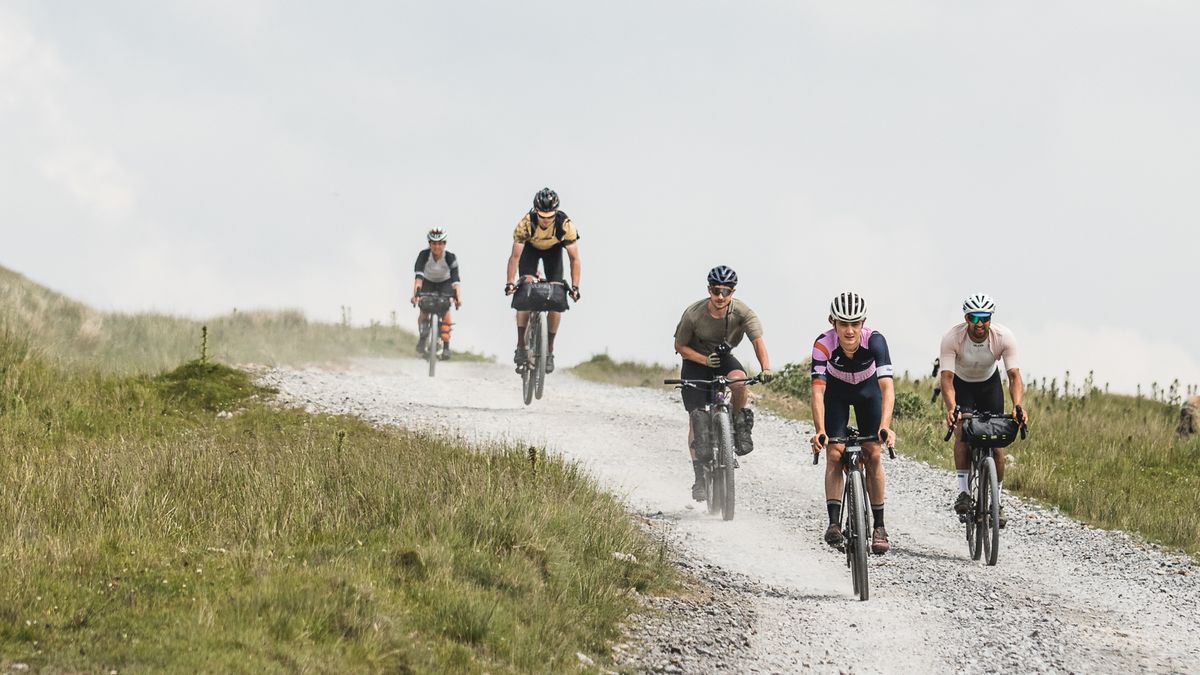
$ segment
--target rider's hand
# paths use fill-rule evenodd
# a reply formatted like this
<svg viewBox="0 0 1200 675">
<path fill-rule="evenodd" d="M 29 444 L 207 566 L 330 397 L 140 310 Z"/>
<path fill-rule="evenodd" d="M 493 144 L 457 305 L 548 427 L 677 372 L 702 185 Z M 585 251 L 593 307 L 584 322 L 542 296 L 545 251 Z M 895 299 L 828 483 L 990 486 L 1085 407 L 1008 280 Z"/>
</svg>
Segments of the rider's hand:
<svg viewBox="0 0 1200 675">
<path fill-rule="evenodd" d="M 1014 413 L 1017 422 L 1024 426 L 1028 426 L 1029 420 L 1028 412 L 1022 406 L 1016 406 Z"/>
<path fill-rule="evenodd" d="M 760 373 L 758 377 L 760 382 L 764 383 L 768 383 L 775 378 L 775 373 L 769 369 L 763 369 Z"/>
<path fill-rule="evenodd" d="M 886 427 L 881 427 L 878 433 L 879 437 L 884 440 L 885 443 L 888 448 L 895 448 L 896 436 L 894 431 Z"/>
<path fill-rule="evenodd" d="M 956 418 L 955 411 L 952 409 L 947 411 L 946 419 L 946 423 L 948 427 L 953 427 L 956 422 Z"/>
<path fill-rule="evenodd" d="M 721 357 L 719 353 L 714 352 L 706 357 L 706 365 L 711 368 L 720 368 L 721 364 Z"/>
<path fill-rule="evenodd" d="M 415 294 L 411 297 L 410 301 L 411 305 L 415 307 L 416 306 L 418 302 L 418 298 L 416 294 Z"/>
<path fill-rule="evenodd" d="M 516 289 L 516 285 L 510 282 L 505 284 L 505 292 L 506 296 L 512 296 Z"/>
<path fill-rule="evenodd" d="M 827 441 L 827 437 L 823 432 L 818 434 L 814 434 L 811 439 L 811 443 L 813 454 L 818 454 L 825 446 Z"/>
<path fill-rule="evenodd" d="M 569 292 L 570 297 L 573 301 L 578 302 L 580 298 L 580 290 L 578 286 L 573 286 Z"/>
<path fill-rule="evenodd" d="M 461 308 L 462 304 L 461 300 L 455 297 L 454 302 L 455 308 L 456 310 Z"/>
</svg>

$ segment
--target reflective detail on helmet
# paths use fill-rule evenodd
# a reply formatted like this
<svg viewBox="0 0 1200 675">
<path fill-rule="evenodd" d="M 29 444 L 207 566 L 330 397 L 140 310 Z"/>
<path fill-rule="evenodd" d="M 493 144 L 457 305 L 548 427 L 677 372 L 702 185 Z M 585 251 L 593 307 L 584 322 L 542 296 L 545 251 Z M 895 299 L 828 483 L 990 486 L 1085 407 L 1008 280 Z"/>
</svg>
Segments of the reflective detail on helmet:
<svg viewBox="0 0 1200 675">
<path fill-rule="evenodd" d="M 427 235 L 427 240 L 431 242 L 437 242 L 446 241 L 447 237 L 447 234 L 445 230 L 441 228 L 432 228 Z"/>
<path fill-rule="evenodd" d="M 547 187 L 536 193 L 533 202 L 533 206 L 536 211 L 546 212 L 557 211 L 559 207 L 560 203 L 559 197 L 556 192 Z"/>
<path fill-rule="evenodd" d="M 962 309 L 964 314 L 973 313 L 994 313 L 996 306 L 994 301 L 989 295 L 982 293 L 976 293 L 967 297 L 963 302 Z"/>
<path fill-rule="evenodd" d="M 721 265 L 711 269 L 707 276 L 707 283 L 710 285 L 720 285 L 734 287 L 738 282 L 738 277 L 735 271 L 727 266 Z"/>
<path fill-rule="evenodd" d="M 844 292 L 833 298 L 830 307 L 830 315 L 832 319 L 851 323 L 865 320 L 865 299 L 853 292 Z"/>
</svg>

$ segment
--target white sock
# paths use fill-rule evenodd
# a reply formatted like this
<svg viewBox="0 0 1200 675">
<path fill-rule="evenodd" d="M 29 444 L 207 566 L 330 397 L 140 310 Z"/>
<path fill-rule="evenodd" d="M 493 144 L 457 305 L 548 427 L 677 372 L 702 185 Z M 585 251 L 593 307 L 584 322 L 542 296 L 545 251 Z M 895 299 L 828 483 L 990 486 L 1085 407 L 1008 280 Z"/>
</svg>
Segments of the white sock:
<svg viewBox="0 0 1200 675">
<path fill-rule="evenodd" d="M 963 470 L 961 471 L 956 471 L 957 484 L 960 492 L 968 492 L 968 479 L 969 471 Z"/>
<path fill-rule="evenodd" d="M 1000 496 L 999 503 L 1002 504 L 1003 500 L 1003 482 L 999 480 L 997 484 L 998 488 L 998 492 Z"/>
</svg>

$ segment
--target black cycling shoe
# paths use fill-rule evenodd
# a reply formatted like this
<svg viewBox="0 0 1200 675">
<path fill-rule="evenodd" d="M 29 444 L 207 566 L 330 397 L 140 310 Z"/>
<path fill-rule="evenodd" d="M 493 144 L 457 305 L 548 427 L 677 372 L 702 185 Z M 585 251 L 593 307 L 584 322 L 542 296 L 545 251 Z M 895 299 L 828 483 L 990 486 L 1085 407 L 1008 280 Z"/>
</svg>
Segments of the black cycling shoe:
<svg viewBox="0 0 1200 675">
<path fill-rule="evenodd" d="M 840 524 L 836 523 L 830 523 L 824 535 L 824 541 L 830 546 L 841 549 L 844 545 L 844 538 Z"/>
<path fill-rule="evenodd" d="M 418 355 L 424 355 L 426 349 L 427 341 L 426 337 L 423 336 L 418 339 L 415 350 Z"/>
<path fill-rule="evenodd" d="M 546 355 L 545 366 L 545 373 L 552 373 L 554 370 L 554 355 L 551 353 Z"/>
<path fill-rule="evenodd" d="M 696 501 L 705 501 L 707 497 L 705 485 L 702 480 L 697 480 L 692 487 L 692 498 Z"/>
<path fill-rule="evenodd" d="M 972 504 L 972 497 L 965 491 L 959 494 L 953 505 L 953 510 L 960 515 L 965 515 L 971 512 Z"/>
<path fill-rule="evenodd" d="M 516 366 L 516 372 L 519 373 L 523 372 L 528 362 L 528 358 L 526 350 L 522 347 L 518 347 L 515 351 L 514 356 L 514 363 Z"/>
<path fill-rule="evenodd" d="M 439 358 L 443 361 L 450 360 L 451 356 L 450 346 L 448 342 L 443 343 L 443 348 Z"/>
</svg>

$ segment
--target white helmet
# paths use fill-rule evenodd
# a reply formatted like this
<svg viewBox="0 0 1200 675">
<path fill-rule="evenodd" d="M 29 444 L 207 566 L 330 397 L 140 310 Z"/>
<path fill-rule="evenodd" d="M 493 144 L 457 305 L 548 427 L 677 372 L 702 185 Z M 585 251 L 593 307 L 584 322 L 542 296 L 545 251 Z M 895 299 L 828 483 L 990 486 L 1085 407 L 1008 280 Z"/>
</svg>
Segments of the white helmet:
<svg viewBox="0 0 1200 675">
<path fill-rule="evenodd" d="M 996 308 L 995 302 L 989 295 L 982 293 L 976 293 L 969 296 L 964 300 L 962 308 L 964 314 L 979 313 L 994 313 Z"/>
<path fill-rule="evenodd" d="M 834 298 L 830 306 L 830 319 L 851 323 L 865 320 L 865 302 L 858 294 L 851 292 L 843 292 Z"/>
<path fill-rule="evenodd" d="M 447 234 L 445 230 L 441 228 L 433 228 L 428 233 L 427 238 L 429 242 L 444 242 L 447 238 Z"/>
</svg>

